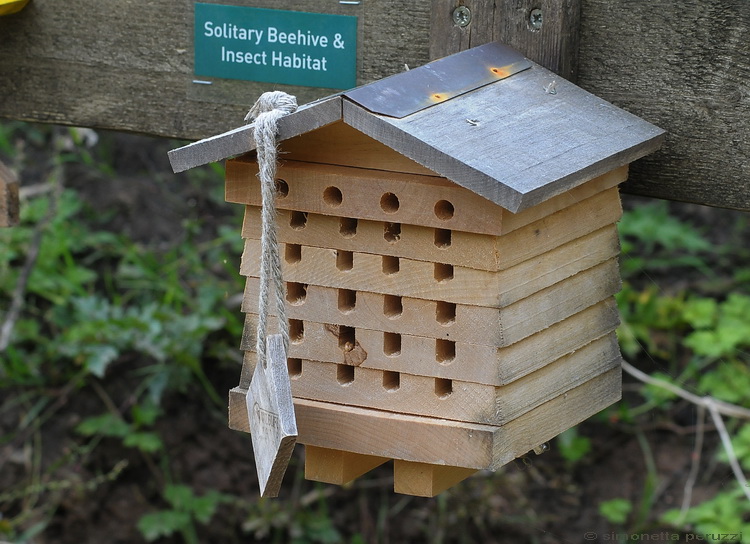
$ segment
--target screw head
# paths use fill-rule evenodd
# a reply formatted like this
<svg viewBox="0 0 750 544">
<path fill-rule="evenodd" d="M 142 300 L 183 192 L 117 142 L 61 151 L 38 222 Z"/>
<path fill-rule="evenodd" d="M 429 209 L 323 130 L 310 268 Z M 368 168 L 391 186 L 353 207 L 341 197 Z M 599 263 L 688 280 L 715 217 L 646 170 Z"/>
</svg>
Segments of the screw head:
<svg viewBox="0 0 750 544">
<path fill-rule="evenodd" d="M 452 14 L 452 18 L 455 25 L 462 27 L 466 26 L 470 23 L 472 18 L 470 9 L 467 7 L 462 5 L 455 8 Z"/>
<path fill-rule="evenodd" d="M 532 9 L 529 15 L 529 26 L 531 30 L 536 31 L 541 30 L 543 23 L 543 14 L 541 9 L 537 8 Z"/>
</svg>

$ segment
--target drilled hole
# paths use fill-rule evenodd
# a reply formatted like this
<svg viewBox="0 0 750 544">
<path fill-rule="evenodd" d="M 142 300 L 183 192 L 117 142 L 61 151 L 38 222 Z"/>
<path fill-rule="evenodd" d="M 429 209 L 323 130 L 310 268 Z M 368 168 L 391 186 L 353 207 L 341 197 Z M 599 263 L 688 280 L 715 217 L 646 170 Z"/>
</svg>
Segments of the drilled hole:
<svg viewBox="0 0 750 544">
<path fill-rule="evenodd" d="M 354 380 L 354 375 L 355 367 L 349 365 L 341 364 L 337 364 L 336 376 L 337 380 L 340 385 L 346 385 L 351 384 Z"/>
<path fill-rule="evenodd" d="M 442 220 L 448 220 L 452 218 L 454 214 L 454 207 L 452 203 L 446 200 L 441 200 L 436 203 L 434 208 L 434 212 L 437 217 Z"/>
<path fill-rule="evenodd" d="M 289 322 L 289 329 L 290 341 L 293 343 L 301 343 L 304 338 L 304 324 L 302 320 L 290 319 Z"/>
<path fill-rule="evenodd" d="M 332 207 L 337 207 L 341 205 L 343 198 L 342 194 L 340 189 L 334 186 L 329 186 L 324 190 L 323 197 L 325 203 Z"/>
<path fill-rule="evenodd" d="M 287 285 L 287 291 L 286 300 L 292 305 L 300 305 L 304 303 L 306 297 L 307 289 L 307 285 L 302 283 L 288 282 Z"/>
<path fill-rule="evenodd" d="M 390 371 L 383 371 L 383 386 L 385 390 L 390 392 L 397 391 L 400 387 L 400 375 L 398 372 Z"/>
<path fill-rule="evenodd" d="M 302 360 L 297 358 L 288 358 L 287 361 L 288 373 L 291 379 L 295 379 L 300 377 L 302 373 Z"/>
<path fill-rule="evenodd" d="M 401 231 L 401 223 L 384 223 L 384 239 L 390 243 L 395 243 L 400 239 Z"/>
<path fill-rule="evenodd" d="M 285 244 L 285 261 L 288 263 L 296 263 L 301 261 L 301 245 L 297 244 Z"/>
<path fill-rule="evenodd" d="M 401 334 L 385 332 L 384 334 L 383 351 L 386 356 L 394 357 L 400 355 L 401 351 Z"/>
<path fill-rule="evenodd" d="M 290 216 L 290 225 L 292 229 L 297 230 L 301 230 L 305 228 L 307 222 L 308 214 L 305 212 L 297 211 L 293 211 Z"/>
<path fill-rule="evenodd" d="M 336 253 L 336 267 L 341 271 L 350 271 L 353 267 L 353 252 L 349 251 L 338 250 Z"/>
<path fill-rule="evenodd" d="M 339 348 L 346 352 L 350 351 L 355 348 L 356 342 L 356 338 L 355 329 L 352 327 L 344 326 L 340 326 L 338 340 Z"/>
<path fill-rule="evenodd" d="M 356 301 L 356 291 L 352 290 L 344 289 L 338 289 L 338 309 L 343 313 L 349 313 L 355 309 Z"/>
<path fill-rule="evenodd" d="M 384 315 L 390 319 L 394 319 L 400 317 L 403 311 L 402 297 L 394 295 L 384 295 L 383 309 Z"/>
<path fill-rule="evenodd" d="M 450 325 L 455 323 L 456 311 L 456 304 L 442 301 L 438 301 L 436 305 L 436 321 L 442 325 Z"/>
<path fill-rule="evenodd" d="M 452 240 L 452 231 L 448 229 L 435 229 L 434 236 L 434 245 L 441 249 L 445 249 L 451 246 Z"/>
<path fill-rule="evenodd" d="M 342 236 L 346 238 L 351 238 L 355 236 L 357 232 L 358 220 L 355 218 L 348 218 L 342 217 L 339 221 L 339 231 Z"/>
<path fill-rule="evenodd" d="M 452 380 L 448 379 L 440 378 L 435 378 L 435 393 L 439 398 L 444 399 L 451 395 L 452 391 Z"/>
<path fill-rule="evenodd" d="M 453 279 L 454 275 L 454 270 L 453 265 L 441 263 L 434 263 L 434 277 L 436 281 L 441 282 L 447 281 Z"/>
<path fill-rule="evenodd" d="M 284 198 L 288 196 L 289 192 L 289 188 L 288 184 L 285 180 L 281 179 L 275 179 L 275 186 L 276 194 L 277 198 Z"/>
<path fill-rule="evenodd" d="M 380 200 L 380 204 L 381 208 L 385 213 L 392 214 L 397 212 L 400 205 L 398 197 L 392 193 L 384 193 Z"/>
<path fill-rule="evenodd" d="M 384 274 L 390 275 L 399 272 L 400 267 L 399 258 L 391 256 L 382 256 L 382 270 Z"/>
<path fill-rule="evenodd" d="M 443 364 L 448 364 L 454 360 L 455 356 L 455 342 L 447 340 L 437 339 L 436 342 L 436 359 L 438 363 Z"/>
</svg>

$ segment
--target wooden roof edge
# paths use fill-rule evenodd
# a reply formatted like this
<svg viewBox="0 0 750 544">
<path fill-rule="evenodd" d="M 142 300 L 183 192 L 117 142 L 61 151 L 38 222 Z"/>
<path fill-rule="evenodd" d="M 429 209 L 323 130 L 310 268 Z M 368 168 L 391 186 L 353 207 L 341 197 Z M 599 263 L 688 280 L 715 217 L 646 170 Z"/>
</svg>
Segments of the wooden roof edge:
<svg viewBox="0 0 750 544">
<path fill-rule="evenodd" d="M 182 172 L 195 167 L 222 160 L 246 153 L 255 149 L 256 145 L 253 135 L 254 124 L 249 124 L 206 138 L 167 152 L 174 173 Z M 342 118 L 342 100 L 340 95 L 334 95 L 302 106 L 296 111 L 280 119 L 278 127 L 279 133 L 279 140 L 285 140 L 311 131 L 336 121 Z"/>
<path fill-rule="evenodd" d="M 556 189 L 550 192 L 546 186 L 520 195 L 519 204 L 517 211 L 509 210 L 515 213 L 523 211 L 559 194 L 563 193 L 575 187 L 613 170 L 629 164 L 654 152 L 661 148 L 666 138 L 667 132 L 649 122 L 648 127 L 653 131 L 649 138 L 642 139 L 639 143 L 623 149 L 604 159 L 594 162 L 582 169 L 571 173 L 557 180 Z"/>
</svg>

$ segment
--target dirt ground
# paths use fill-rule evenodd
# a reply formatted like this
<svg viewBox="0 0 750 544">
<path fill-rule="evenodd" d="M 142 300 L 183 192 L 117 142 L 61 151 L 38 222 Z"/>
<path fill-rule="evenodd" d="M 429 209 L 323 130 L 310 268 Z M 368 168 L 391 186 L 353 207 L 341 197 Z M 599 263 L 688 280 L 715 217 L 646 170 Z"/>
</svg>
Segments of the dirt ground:
<svg viewBox="0 0 750 544">
<path fill-rule="evenodd" d="M 496 473 L 480 473 L 432 500 L 392 494 L 392 468 L 384 465 L 345 488 L 308 482 L 302 478 L 303 447 L 296 449 L 279 499 L 259 501 L 250 437 L 227 429 L 226 415 L 212 406 L 199 390 L 170 394 L 165 400 L 165 414 L 156 426 L 168 453 L 168 468 L 114 438 L 104 438 L 90 452 L 82 447 L 83 438 L 72 429 L 86 417 L 103 413 L 100 386 L 117 406 L 127 405 L 136 381 L 134 371 L 143 363 L 131 357 L 118 360 L 96 384 L 45 392 L 50 403 L 40 408 L 23 388 L 2 390 L 0 437 L 14 435 L 12 440 L 0 443 L 0 498 L 4 490 L 23 490 L 11 500 L 0 501 L 0 522 L 23 512 L 29 513 L 28 527 L 50 518 L 48 526 L 27 541 L 40 544 L 109 544 L 146 542 L 135 525 L 142 516 L 166 506 L 160 492 L 166 481 L 182 482 L 192 487 L 197 496 L 215 489 L 229 496 L 208 524 L 196 524 L 198 542 L 376 542 L 393 543 L 440 542 L 527 543 L 550 544 L 615 541 L 624 527 L 610 523 L 597 511 L 600 502 L 615 498 L 626 498 L 645 513 L 639 532 L 654 534 L 665 532 L 659 540 L 672 541 L 678 533 L 655 522 L 663 511 L 680 506 L 694 442 L 695 408 L 685 403 L 675 403 L 669 411 L 654 412 L 647 424 L 634 425 L 618 421 L 616 409 L 584 422 L 578 432 L 592 441 L 591 452 L 576 464 L 565 461 L 554 440 L 548 453 L 515 461 Z M 148 243 L 168 243 L 185 207 L 205 206 L 205 213 L 219 223 L 224 213 L 199 194 L 180 194 L 180 179 L 169 176 L 165 153 L 171 143 L 124 135 L 115 135 L 117 179 L 92 184 L 85 173 L 70 167 L 67 185 L 78 188 L 97 208 L 116 209 L 112 226 Z M 732 480 L 729 469 L 712 461 L 718 444 L 716 434 L 708 431 L 701 474 L 693 493 L 694 505 Z M 235 362 L 205 361 L 205 371 L 217 391 L 225 393 L 239 382 L 239 367 Z M 14 433 L 22 420 L 41 413 L 50 414 L 36 432 Z M 624 401 L 636 406 L 642 402 L 634 383 L 625 377 Z M 643 447 L 651 448 L 658 480 L 649 482 Z M 41 456 L 43 482 L 32 471 L 34 456 Z M 646 371 L 653 371 L 653 364 L 647 359 L 632 362 Z M 180 534 L 158 542 L 185 542 Z M 700 208 L 688 207 L 684 213 L 705 214 Z M 158 173 L 156 183 L 142 172 Z M 147 223 L 137 219 L 145 215 L 154 219 Z"/>
</svg>

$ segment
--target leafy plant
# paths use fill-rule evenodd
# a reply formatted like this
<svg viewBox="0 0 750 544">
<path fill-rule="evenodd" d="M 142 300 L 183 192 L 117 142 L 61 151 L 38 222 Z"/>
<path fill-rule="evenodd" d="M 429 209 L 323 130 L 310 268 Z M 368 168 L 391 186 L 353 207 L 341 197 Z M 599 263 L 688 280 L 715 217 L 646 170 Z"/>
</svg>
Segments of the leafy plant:
<svg viewBox="0 0 750 544">
<path fill-rule="evenodd" d="M 616 498 L 608 501 L 605 501 L 599 504 L 599 513 L 609 521 L 614 524 L 622 525 L 626 522 L 633 507 L 631 501 L 623 498 Z"/>
</svg>

